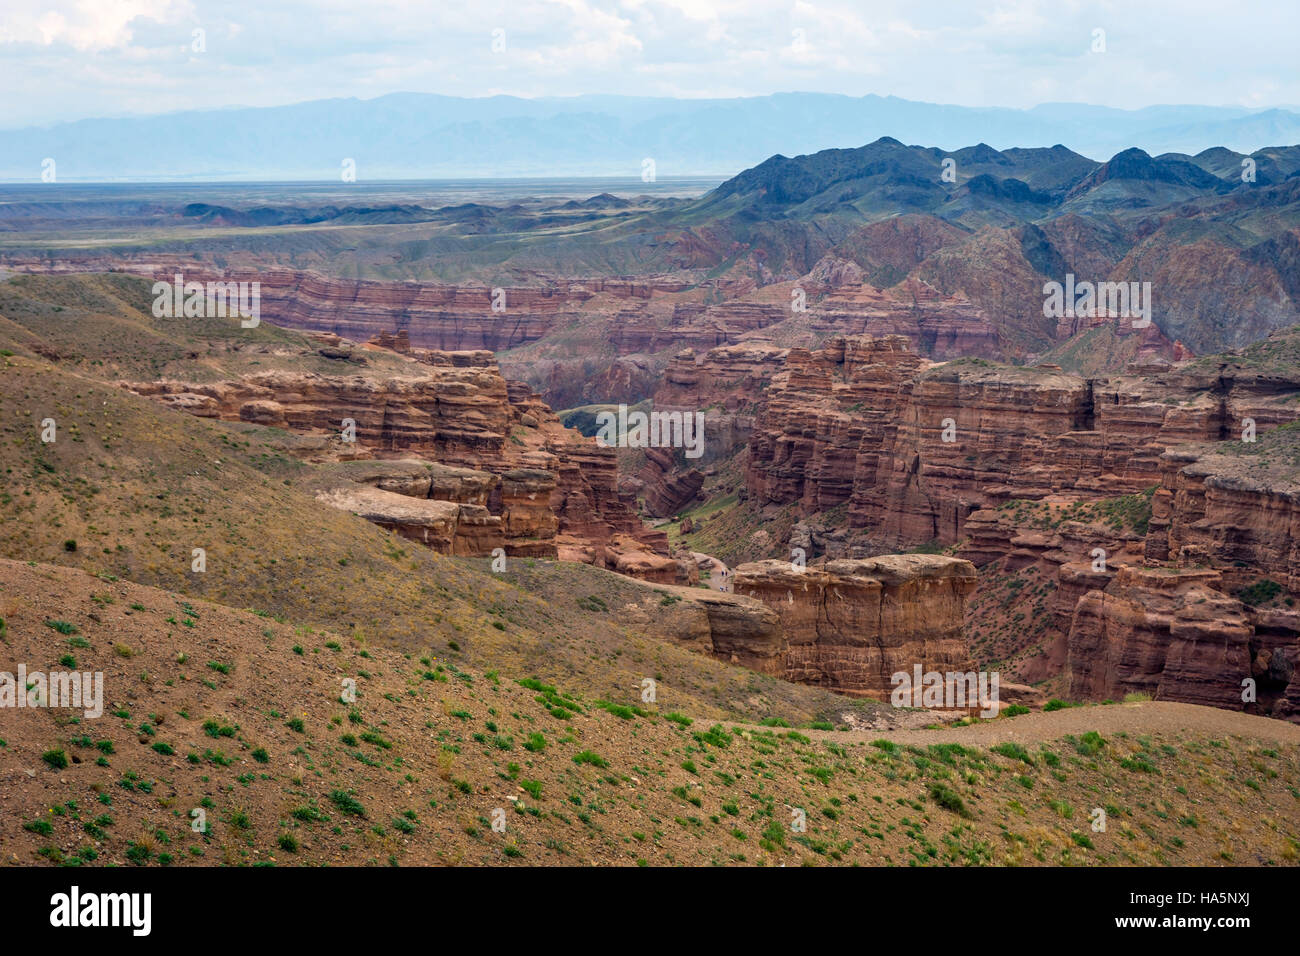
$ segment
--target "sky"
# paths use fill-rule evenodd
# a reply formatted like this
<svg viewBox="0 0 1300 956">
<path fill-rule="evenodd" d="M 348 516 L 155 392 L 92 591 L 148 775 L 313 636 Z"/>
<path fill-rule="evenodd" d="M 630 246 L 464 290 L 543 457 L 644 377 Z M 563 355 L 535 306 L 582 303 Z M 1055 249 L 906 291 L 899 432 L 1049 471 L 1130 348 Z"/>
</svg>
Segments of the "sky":
<svg viewBox="0 0 1300 956">
<path fill-rule="evenodd" d="M 1162 0 L 1115 2 L 1056 0 L 457 0 L 426 2 L 357 0 L 1 0 L 0 5 L 0 129 L 96 117 L 153 114 L 186 109 L 277 105 L 334 97 L 370 98 L 393 92 L 422 92 L 461 96 L 614 94 L 689 97 L 731 97 L 797 91 L 892 95 L 908 99 L 971 106 L 1029 107 L 1043 102 L 1081 102 L 1129 109 L 1171 103 L 1259 107 L 1300 105 L 1296 44 L 1300 32 L 1298 0 Z"/>
</svg>

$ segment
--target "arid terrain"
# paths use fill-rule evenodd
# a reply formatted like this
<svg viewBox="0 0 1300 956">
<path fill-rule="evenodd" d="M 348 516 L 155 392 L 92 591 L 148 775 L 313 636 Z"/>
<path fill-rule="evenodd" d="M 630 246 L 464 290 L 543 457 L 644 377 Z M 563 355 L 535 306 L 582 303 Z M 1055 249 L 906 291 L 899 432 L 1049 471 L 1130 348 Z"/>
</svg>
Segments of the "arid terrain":
<svg viewBox="0 0 1300 956">
<path fill-rule="evenodd" d="M 6 864 L 1061 865 L 1295 863 L 1300 853 L 1300 324 L 1298 275 L 1300 147 L 1153 156 L 1130 149 L 1101 164 L 1064 149 L 938 151 L 883 139 L 862 148 L 767 160 L 702 195 L 543 197 L 500 203 L 351 205 L 296 202 L 292 190 L 230 205 L 95 195 L 0 205 L 0 673 L 101 672 L 104 713 L 11 704 L 0 710 L 0 853 Z M 1074 278 L 1151 285 L 1146 314 L 1046 315 L 1045 289 Z M 898 703 L 892 690 L 912 671 L 1000 676 L 998 700 Z M 160 313 L 172 284 L 257 283 L 259 321 L 224 312 Z M 701 441 L 633 441 L 629 413 L 699 421 Z"/>
<path fill-rule="evenodd" d="M 45 669 L 71 654 L 79 667 L 103 671 L 109 692 L 104 718 L 84 721 L 28 710 L 4 725 L 0 834 L 5 863 L 180 865 L 316 864 L 353 865 L 687 865 L 1290 864 L 1300 856 L 1297 789 L 1300 727 L 1172 703 L 1116 704 L 1017 717 L 946 731 L 807 731 L 705 719 L 665 681 L 660 706 L 641 706 L 626 692 L 609 701 L 466 666 L 437 639 L 405 654 L 381 640 L 330 632 L 65 567 L 3 560 L 6 650 Z M 355 704 L 340 703 L 339 691 L 348 677 L 358 685 Z M 803 833 L 790 830 L 796 809 L 807 817 Z M 1107 816 L 1104 833 L 1091 827 L 1097 808 Z M 493 830 L 493 814 L 504 814 L 505 832 Z"/>
</svg>

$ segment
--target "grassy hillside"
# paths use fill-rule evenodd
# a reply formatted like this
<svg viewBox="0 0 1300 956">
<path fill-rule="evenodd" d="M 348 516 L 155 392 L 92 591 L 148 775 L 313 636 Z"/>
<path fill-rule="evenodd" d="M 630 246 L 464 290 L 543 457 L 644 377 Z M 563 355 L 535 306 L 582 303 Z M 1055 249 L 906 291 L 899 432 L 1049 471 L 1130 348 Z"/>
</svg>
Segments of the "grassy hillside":
<svg viewBox="0 0 1300 956">
<path fill-rule="evenodd" d="M 78 865 L 383 865 L 428 864 L 664 865 L 1294 863 L 1300 849 L 1300 729 L 1271 721 L 1206 711 L 1232 730 L 1208 733 L 1176 705 L 1097 707 L 1010 718 L 966 728 L 873 735 L 719 724 L 639 701 L 631 688 L 607 701 L 460 665 L 435 652 L 403 653 L 359 636 L 336 634 L 49 564 L 0 561 L 3 654 L 36 670 L 102 671 L 107 704 L 97 720 L 69 710 L 25 709 L 9 712 L 0 749 L 6 800 L 0 835 L 9 862 Z M 1093 807 L 1107 813 L 1104 833 L 1092 828 Z M 340 700 L 346 679 L 355 681 L 356 701 Z"/>
</svg>

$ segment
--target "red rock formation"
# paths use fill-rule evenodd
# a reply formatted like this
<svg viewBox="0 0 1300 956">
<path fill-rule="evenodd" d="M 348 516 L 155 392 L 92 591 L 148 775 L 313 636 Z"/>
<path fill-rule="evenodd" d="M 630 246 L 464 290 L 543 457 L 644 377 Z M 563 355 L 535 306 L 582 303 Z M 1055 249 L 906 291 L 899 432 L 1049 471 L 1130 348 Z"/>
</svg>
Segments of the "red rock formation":
<svg viewBox="0 0 1300 956">
<path fill-rule="evenodd" d="M 260 284 L 260 319 L 283 327 L 332 333 L 354 341 L 367 341 L 384 335 L 397 336 L 405 331 L 410 347 L 451 351 L 482 349 L 501 351 L 534 341 L 580 317 L 594 299 L 605 309 L 609 303 L 632 303 L 639 307 L 657 295 L 681 294 L 691 284 L 677 276 L 559 278 L 543 277 L 538 285 L 462 285 L 346 279 L 286 268 L 239 265 L 222 270 L 189 257 L 157 255 L 107 258 L 86 257 L 54 263 L 41 259 L 15 259 L 13 267 L 34 272 L 119 271 L 170 282 L 178 272 L 187 281 L 246 281 Z M 504 295 L 497 300 L 493 289 L 500 289 Z"/>
<path fill-rule="evenodd" d="M 1045 607 L 1062 634 L 1069 631 L 1078 599 L 1089 590 L 1104 588 L 1121 566 L 1141 563 L 1144 539 L 1138 532 L 1114 527 L 1099 521 L 1054 520 L 1047 529 L 1028 526 L 1012 512 L 1004 508 L 977 511 L 970 516 L 966 525 L 967 538 L 957 553 L 980 568 L 993 567 L 1002 572 L 1019 572 L 1033 565 L 1054 586 Z M 1069 502 L 1055 501 L 1056 508 L 1068 508 Z"/>
<path fill-rule="evenodd" d="M 1300 591 L 1300 485 L 1293 478 L 1269 481 L 1267 473 L 1252 467 L 1251 459 L 1219 452 L 1214 445 L 1171 448 L 1162 458 L 1162 483 L 1155 495 L 1146 552 L 1151 559 L 1176 561 L 1182 564 L 1199 562 L 1222 568 L 1232 587 L 1244 586 L 1259 575 L 1268 576 L 1289 591 Z"/>
<path fill-rule="evenodd" d="M 1225 691 L 1202 686 L 1222 677 L 1190 648 L 1169 647 L 1179 632 L 1153 622 L 1132 624 L 1135 606 L 1159 617 L 1172 597 L 1149 584 L 1115 583 L 1121 576 L 1145 573 L 1142 563 L 1169 562 L 1174 570 L 1215 569 L 1213 582 L 1200 581 L 1189 603 L 1231 609 L 1235 594 L 1266 579 L 1288 592 L 1300 591 L 1300 526 L 1294 449 L 1268 444 L 1300 415 L 1300 371 L 1277 358 L 1283 345 L 1247 356 L 1200 360 L 1178 367 L 1146 359 L 1122 375 L 1090 381 L 1052 367 L 1013 368 L 970 359 L 930 367 L 896 340 L 849 340 L 821 350 L 791 349 L 768 387 L 750 438 L 745 486 L 756 504 L 792 506 L 805 521 L 799 546 L 817 541 L 814 553 L 866 553 L 927 543 L 962 544 L 961 552 L 1001 581 L 1013 575 L 1036 583 L 1018 612 L 1034 615 L 1034 654 L 1015 665 L 1035 680 L 1050 676 L 1066 663 L 1066 635 L 1072 657 L 1082 662 L 1106 633 L 1112 643 L 1145 642 L 1143 654 L 1172 654 L 1155 679 L 1140 669 L 1107 678 L 1080 677 L 1074 687 L 1080 694 L 1111 693 L 1117 681 L 1154 687 L 1169 700 L 1224 700 Z M 1260 712 L 1291 713 L 1297 691 L 1290 688 L 1290 664 L 1300 658 L 1292 614 L 1267 607 L 1238 609 L 1246 649 L 1239 670 L 1260 680 Z M 1147 537 L 1094 512 L 1086 522 L 1078 508 L 1119 495 L 1153 492 Z M 823 512 L 845 503 L 862 545 L 842 540 L 847 529 L 820 529 Z M 1262 437 L 1254 458 L 1238 455 L 1242 428 L 1251 422 Z M 1025 500 L 1048 507 L 1050 521 L 1003 507 Z M 1097 547 L 1106 554 L 1106 571 L 1092 568 Z M 1121 618 L 1146 637 L 1121 635 Z M 1183 608 L 1180 629 L 1197 613 Z M 1101 611 L 1099 594 L 1117 596 Z M 1015 646 L 998 648 L 999 657 L 1018 651 Z"/>
<path fill-rule="evenodd" d="M 620 616 L 628 626 L 653 627 L 657 633 L 667 632 L 671 639 L 695 651 L 766 674 L 780 677 L 784 672 L 785 639 L 780 620 L 776 613 L 759 600 L 734 594 L 696 588 L 658 585 L 646 595 L 646 599 L 620 608 Z"/>
<path fill-rule="evenodd" d="M 996 328 L 975 304 L 960 296 L 949 296 L 918 280 L 910 280 L 895 289 L 884 291 L 869 285 L 847 286 L 836 289 L 809 310 L 810 329 L 831 336 L 903 336 L 920 355 L 941 360 L 966 356 L 999 357 L 1002 353 Z"/>
<path fill-rule="evenodd" d="M 374 379 L 361 374 L 332 376 L 275 370 L 221 383 L 148 382 L 123 386 L 192 414 L 254 423 L 322 437 L 341 436 L 346 418 L 355 423 L 355 442 L 335 441 L 295 446 L 326 461 L 344 458 L 416 459 L 469 470 L 469 476 L 434 470 L 425 484 L 390 474 L 352 476 L 344 485 L 321 490 L 330 500 L 449 553 L 486 554 L 499 544 L 516 556 L 555 556 L 562 547 L 568 555 L 668 582 L 699 579 L 693 562 L 669 555 L 666 534 L 643 526 L 630 499 L 618 493 L 616 453 L 565 427 L 527 385 L 505 381 L 489 352 L 435 352 L 413 348 L 410 375 Z M 428 503 L 433 498 L 459 504 L 456 514 Z M 421 504 L 398 500 L 401 496 L 426 500 Z"/>
<path fill-rule="evenodd" d="M 1251 627 L 1241 604 L 1218 590 L 1222 575 L 1212 570 L 1124 568 L 1104 590 L 1089 591 L 1079 602 L 1069 636 L 1070 693 L 1076 697 L 1121 699 L 1128 692 L 1143 692 L 1160 699 L 1184 701 L 1231 709 L 1243 709 L 1242 680 L 1251 676 Z"/>
<path fill-rule="evenodd" d="M 975 589 L 976 571 L 968 561 L 932 555 L 890 555 L 860 561 L 848 560 L 831 561 L 821 568 L 798 568 L 785 561 L 765 561 L 742 565 L 735 569 L 734 593 L 758 598 L 778 613 L 785 634 L 784 677 L 798 682 L 821 685 L 841 693 L 887 699 L 893 687 L 890 676 L 920 664 L 924 671 L 971 670 L 971 659 L 962 631 L 966 597 Z"/>
<path fill-rule="evenodd" d="M 870 483 L 874 476 L 876 454 L 858 454 L 887 445 L 906 401 L 914 373 L 926 363 L 911 351 L 901 336 L 882 339 L 835 340 L 824 350 L 790 349 L 782 371 L 773 377 L 752 433 L 746 479 L 749 494 L 761 502 L 788 503 L 797 501 L 808 514 L 849 500 L 856 482 Z"/>
<path fill-rule="evenodd" d="M 342 461 L 322 466 L 322 473 L 314 483 L 318 500 L 356 514 L 443 553 L 458 555 L 485 555 L 507 544 L 501 515 L 490 513 L 486 503 L 498 491 L 502 479 L 487 472 L 443 465 L 420 459 Z"/>
<path fill-rule="evenodd" d="M 644 498 L 647 513 L 656 517 L 665 517 L 673 514 L 694 500 L 704 483 L 705 475 L 692 467 L 679 471 L 673 450 L 664 448 L 645 448 L 645 464 L 637 475 Z M 705 441 L 709 438 L 706 424 Z"/>
<path fill-rule="evenodd" d="M 609 335 L 610 342 L 620 354 L 660 352 L 669 349 L 690 348 L 703 351 L 715 347 L 735 343 L 744 335 L 778 323 L 789 317 L 789 308 L 776 304 L 740 301 L 709 306 L 701 303 L 676 304 L 667 320 L 644 310 L 626 310 L 615 316 Z"/>
<path fill-rule="evenodd" d="M 501 517 L 490 514 L 487 508 L 433 499 L 418 499 L 365 486 L 334 488 L 319 492 L 316 497 L 321 502 L 357 515 L 442 553 L 468 555 L 485 555 L 506 543 L 501 530 Z"/>
<path fill-rule="evenodd" d="M 1160 455 L 1173 444 L 1226 438 L 1248 416 L 1262 429 L 1295 419 L 1300 410 L 1289 397 L 1300 392 L 1300 372 L 1287 382 L 1204 364 L 1089 381 L 1054 369 L 1000 366 L 978 360 L 963 360 L 929 368 L 892 338 L 844 345 L 843 361 L 833 347 L 813 353 L 793 348 L 772 383 L 754 426 L 746 478 L 748 491 L 759 503 L 798 504 L 805 515 L 849 500 L 849 525 L 869 529 L 882 548 L 907 547 L 933 540 L 952 544 L 964 536 L 968 515 L 1012 499 L 1068 493 L 1087 498 L 1137 492 L 1160 482 Z"/>
</svg>

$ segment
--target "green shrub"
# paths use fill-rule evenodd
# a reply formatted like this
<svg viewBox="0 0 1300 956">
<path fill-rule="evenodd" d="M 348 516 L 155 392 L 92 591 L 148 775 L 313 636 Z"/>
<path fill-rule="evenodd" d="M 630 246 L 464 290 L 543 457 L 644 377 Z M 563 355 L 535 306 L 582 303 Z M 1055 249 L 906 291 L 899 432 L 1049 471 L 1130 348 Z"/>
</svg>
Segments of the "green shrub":
<svg viewBox="0 0 1300 956">
<path fill-rule="evenodd" d="M 1085 756 L 1095 756 L 1105 745 L 1105 741 L 1097 731 L 1089 731 L 1073 742 L 1077 752 Z"/>
<path fill-rule="evenodd" d="M 960 795 L 945 785 L 937 782 L 929 784 L 929 796 L 935 803 L 944 808 L 963 817 L 967 817 L 970 815 Z"/>
<path fill-rule="evenodd" d="M 607 767 L 608 763 L 606 760 L 590 750 L 584 750 L 574 755 L 572 759 L 574 763 L 582 764 L 586 764 L 598 767 Z"/>
<path fill-rule="evenodd" d="M 1013 742 L 1006 742 L 990 747 L 991 751 L 1000 755 L 1013 759 L 1019 760 L 1031 766 L 1035 765 L 1034 759 L 1021 744 Z"/>
<path fill-rule="evenodd" d="M 328 795 L 331 801 L 338 810 L 347 815 L 363 818 L 367 815 L 363 805 L 347 792 L 340 790 L 334 790 Z"/>
<path fill-rule="evenodd" d="M 1238 597 L 1244 604 L 1255 606 L 1269 602 L 1279 594 L 1282 590 L 1281 586 L 1270 579 L 1264 578 L 1237 592 Z"/>
</svg>

